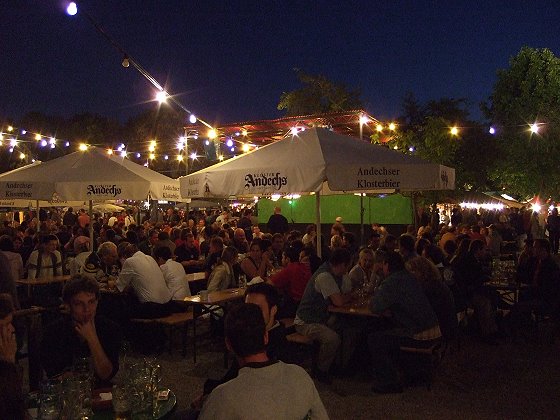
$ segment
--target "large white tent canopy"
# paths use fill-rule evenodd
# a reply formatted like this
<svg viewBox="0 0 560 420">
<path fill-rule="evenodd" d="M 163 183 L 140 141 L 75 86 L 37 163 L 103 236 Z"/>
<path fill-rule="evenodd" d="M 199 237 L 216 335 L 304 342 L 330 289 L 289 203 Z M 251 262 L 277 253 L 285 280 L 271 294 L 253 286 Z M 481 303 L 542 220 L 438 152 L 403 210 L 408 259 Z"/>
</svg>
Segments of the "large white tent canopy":
<svg viewBox="0 0 560 420">
<path fill-rule="evenodd" d="M 234 158 L 180 178 L 182 196 L 191 198 L 241 196 L 268 196 L 273 194 L 338 193 L 383 193 L 399 191 L 409 191 L 454 189 L 455 179 L 454 169 L 441 165 L 428 162 L 414 156 L 406 155 L 381 146 L 371 144 L 351 137 L 340 135 L 325 129 L 314 128 Z"/>
<path fill-rule="evenodd" d="M 0 200 L 22 199 L 26 200 L 69 201 L 118 199 L 141 200 L 149 198 L 162 200 L 177 201 L 181 199 L 180 194 L 179 181 L 175 180 L 125 158 L 109 155 L 103 150 L 91 146 L 87 151 L 75 152 L 59 158 L 37 164 L 32 164 L 0 175 Z"/>
</svg>

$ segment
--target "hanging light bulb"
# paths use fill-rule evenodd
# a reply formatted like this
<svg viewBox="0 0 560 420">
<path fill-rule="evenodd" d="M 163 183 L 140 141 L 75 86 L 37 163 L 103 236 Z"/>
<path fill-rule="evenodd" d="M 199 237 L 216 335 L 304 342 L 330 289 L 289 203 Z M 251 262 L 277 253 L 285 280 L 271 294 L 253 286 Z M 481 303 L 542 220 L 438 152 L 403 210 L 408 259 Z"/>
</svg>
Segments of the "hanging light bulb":
<svg viewBox="0 0 560 420">
<path fill-rule="evenodd" d="M 122 63 L 121 63 L 124 68 L 128 68 L 130 64 L 128 56 L 125 55 L 122 61 Z"/>
</svg>

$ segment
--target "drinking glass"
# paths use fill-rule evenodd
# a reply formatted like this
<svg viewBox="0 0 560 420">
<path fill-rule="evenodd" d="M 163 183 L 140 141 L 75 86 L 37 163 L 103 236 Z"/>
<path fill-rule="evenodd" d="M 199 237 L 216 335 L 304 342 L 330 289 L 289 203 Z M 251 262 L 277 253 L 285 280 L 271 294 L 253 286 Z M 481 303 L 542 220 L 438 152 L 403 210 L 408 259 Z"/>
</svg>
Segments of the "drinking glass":
<svg viewBox="0 0 560 420">
<path fill-rule="evenodd" d="M 130 395 L 131 395 L 131 391 L 129 387 L 123 384 L 115 384 L 112 389 L 112 400 L 113 408 L 115 412 L 115 420 L 130 420 L 132 415 Z"/>
<path fill-rule="evenodd" d="M 59 381 L 55 380 L 48 380 L 41 384 L 39 399 L 38 420 L 55 420 L 59 418 L 61 406 L 60 396 L 61 392 L 61 385 Z"/>
</svg>

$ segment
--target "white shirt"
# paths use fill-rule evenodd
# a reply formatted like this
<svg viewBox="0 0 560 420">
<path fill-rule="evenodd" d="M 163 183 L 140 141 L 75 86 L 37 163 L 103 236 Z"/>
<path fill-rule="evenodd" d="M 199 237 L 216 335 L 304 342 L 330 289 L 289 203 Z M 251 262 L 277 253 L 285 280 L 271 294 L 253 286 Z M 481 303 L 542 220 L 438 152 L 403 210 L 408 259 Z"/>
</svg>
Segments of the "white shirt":
<svg viewBox="0 0 560 420">
<path fill-rule="evenodd" d="M 181 264 L 172 259 L 168 259 L 165 264 L 161 265 L 160 268 L 164 276 L 167 286 L 171 293 L 173 300 L 182 300 L 186 297 L 191 295 L 184 268 Z"/>
<path fill-rule="evenodd" d="M 171 301 L 171 293 L 166 284 L 163 274 L 155 260 L 150 256 L 138 250 L 133 256 L 125 260 L 123 266 L 116 283 L 118 290 L 122 292 L 126 287 L 130 285 L 135 293 L 139 301 L 143 303 L 148 302 L 163 304 Z"/>
</svg>

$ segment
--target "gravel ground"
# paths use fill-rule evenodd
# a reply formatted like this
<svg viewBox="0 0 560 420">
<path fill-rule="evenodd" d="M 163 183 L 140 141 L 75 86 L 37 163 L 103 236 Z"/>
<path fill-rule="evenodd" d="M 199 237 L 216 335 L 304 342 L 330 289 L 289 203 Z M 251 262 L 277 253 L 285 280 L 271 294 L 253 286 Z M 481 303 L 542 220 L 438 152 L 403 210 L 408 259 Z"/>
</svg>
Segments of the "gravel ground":
<svg viewBox="0 0 560 420">
<path fill-rule="evenodd" d="M 376 418 L 393 419 L 513 419 L 520 418 L 543 419 L 560 419 L 559 375 L 560 371 L 559 340 L 554 340 L 550 330 L 543 327 L 538 337 L 533 336 L 518 343 L 509 342 L 497 345 L 482 344 L 472 336 L 465 336 L 462 340 L 460 351 L 447 351 L 442 363 L 437 367 L 431 391 L 424 386 L 408 387 L 402 394 L 390 395 L 377 395 L 371 392 L 371 380 L 365 371 L 348 378 L 336 379 L 330 387 L 317 382 L 317 387 L 331 419 L 369 419 Z M 188 407 L 191 400 L 200 393 L 204 380 L 209 377 L 218 378 L 223 372 L 223 354 L 220 340 L 211 338 L 203 332 L 200 340 L 197 365 L 192 362 L 191 346 L 187 358 L 182 358 L 178 349 L 171 355 L 164 353 L 158 357 L 163 369 L 163 381 L 177 394 L 179 410 Z"/>
</svg>

